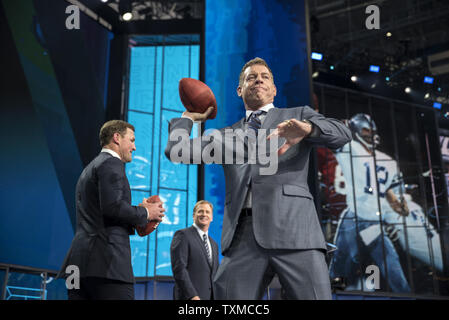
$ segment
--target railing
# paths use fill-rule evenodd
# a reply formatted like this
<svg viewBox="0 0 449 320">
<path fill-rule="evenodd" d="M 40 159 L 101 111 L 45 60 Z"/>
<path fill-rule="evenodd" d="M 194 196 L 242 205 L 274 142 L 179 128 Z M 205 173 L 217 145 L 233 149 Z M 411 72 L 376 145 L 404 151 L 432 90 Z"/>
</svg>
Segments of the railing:
<svg viewBox="0 0 449 320">
<path fill-rule="evenodd" d="M 1 300 L 16 300 L 20 299 L 27 300 L 46 300 L 48 291 L 46 286 L 55 279 L 54 278 L 57 272 L 53 270 L 42 269 L 30 267 L 8 264 L 0 264 L 0 270 L 5 272 L 1 289 Z M 36 276 L 33 278 L 28 277 L 28 278 L 25 284 L 16 283 L 9 285 L 11 274 L 20 274 L 17 278 L 22 278 L 26 275 Z M 20 282 L 21 279 L 16 279 L 16 282 Z M 34 286 L 30 285 L 30 282 L 33 282 Z"/>
</svg>

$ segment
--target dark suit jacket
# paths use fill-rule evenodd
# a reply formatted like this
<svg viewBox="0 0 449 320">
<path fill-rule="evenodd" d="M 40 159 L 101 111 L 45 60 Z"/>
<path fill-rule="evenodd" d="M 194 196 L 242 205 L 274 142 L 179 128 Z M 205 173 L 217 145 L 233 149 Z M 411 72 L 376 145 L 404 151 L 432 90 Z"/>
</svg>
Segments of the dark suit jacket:
<svg viewBox="0 0 449 320">
<path fill-rule="evenodd" d="M 273 108 L 269 110 L 263 123 L 261 129 L 275 129 L 278 124 L 285 120 L 293 118 L 300 120 L 306 119 L 319 129 L 319 136 L 305 138 L 299 143 L 293 146 L 284 154 L 278 158 L 278 169 L 273 175 L 260 175 L 260 168 L 269 167 L 258 162 L 254 164 L 247 161 L 241 164 L 226 164 L 224 156 L 229 145 L 229 139 L 225 133 L 224 129 L 231 129 L 235 132 L 246 129 L 247 125 L 244 118 L 230 127 L 224 128 L 210 140 L 198 138 L 192 139 L 182 139 L 180 143 L 175 137 L 183 130 L 188 131 L 185 136 L 189 136 L 193 124 L 191 120 L 183 118 L 176 118 L 171 120 L 169 130 L 174 137 L 168 141 L 165 153 L 169 160 L 171 151 L 186 149 L 191 151 L 189 161 L 193 161 L 194 152 L 192 146 L 201 145 L 201 150 L 221 150 L 223 168 L 226 182 L 225 205 L 221 243 L 223 255 L 230 248 L 238 222 L 240 213 L 243 207 L 249 187 L 252 193 L 253 225 L 254 235 L 259 245 L 267 249 L 319 249 L 326 250 L 326 243 L 321 229 L 313 199 L 308 187 L 307 179 L 310 153 L 314 144 L 323 145 L 331 149 L 339 148 L 351 140 L 351 132 L 345 125 L 336 119 L 326 118 L 309 107 L 305 106 L 293 108 Z M 279 147 L 286 140 L 279 137 Z"/>
<path fill-rule="evenodd" d="M 134 227 L 138 225 L 145 225 L 147 221 L 147 210 L 143 207 L 131 206 L 131 192 L 125 172 L 125 164 L 119 159 L 114 157 L 108 153 L 102 152 L 83 170 L 76 186 L 76 232 L 70 248 L 58 276 L 64 276 L 66 267 L 71 264 L 79 267 L 81 277 L 99 277 L 133 283 L 134 279 L 131 263 L 131 257 L 129 235 L 135 233 Z"/>
<path fill-rule="evenodd" d="M 213 298 L 212 284 L 212 280 L 218 268 L 218 246 L 214 240 L 209 236 L 210 243 L 212 248 L 212 266 L 210 266 L 207 260 L 207 256 L 205 247 L 199 234 L 195 227 L 194 226 L 176 231 L 171 243 L 171 249 L 170 247 L 172 269 L 175 281 L 174 292 L 174 299 L 179 300 L 187 300 L 195 296 L 199 296 L 203 300 L 209 300 Z"/>
</svg>

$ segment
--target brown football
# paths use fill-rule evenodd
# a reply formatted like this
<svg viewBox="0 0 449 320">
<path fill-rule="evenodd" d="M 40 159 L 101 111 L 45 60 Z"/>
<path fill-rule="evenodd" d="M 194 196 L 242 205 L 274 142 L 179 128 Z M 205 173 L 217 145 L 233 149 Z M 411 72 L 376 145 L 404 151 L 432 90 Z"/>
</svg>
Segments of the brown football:
<svg viewBox="0 0 449 320">
<path fill-rule="evenodd" d="M 160 222 L 154 221 L 149 221 L 145 227 L 141 227 L 137 226 L 136 229 L 138 233 L 138 235 L 142 237 L 150 234 L 151 233 L 158 227 L 159 223 Z M 160 199 L 158 195 L 154 195 L 147 199 L 148 204 L 149 203 L 162 202 Z M 162 207 L 162 203 L 160 206 Z"/>
<path fill-rule="evenodd" d="M 187 110 L 191 112 L 204 113 L 211 105 L 215 108 L 209 116 L 208 119 L 215 119 L 217 112 L 217 105 L 215 97 L 212 91 L 206 84 L 201 81 L 195 79 L 189 78 L 182 78 L 179 82 L 179 92 L 180 98 L 184 106 Z"/>
</svg>

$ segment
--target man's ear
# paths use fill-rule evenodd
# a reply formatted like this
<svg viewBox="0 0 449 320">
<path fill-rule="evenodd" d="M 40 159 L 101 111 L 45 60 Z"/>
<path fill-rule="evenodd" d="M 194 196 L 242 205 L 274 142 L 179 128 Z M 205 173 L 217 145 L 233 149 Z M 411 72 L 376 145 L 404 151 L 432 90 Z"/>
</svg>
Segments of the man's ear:
<svg viewBox="0 0 449 320">
<path fill-rule="evenodd" d="M 242 95 L 242 89 L 240 85 L 239 85 L 236 90 L 237 92 L 237 94 L 240 98 Z"/>
<path fill-rule="evenodd" d="M 121 138 L 120 133 L 117 132 L 113 134 L 112 141 L 113 142 L 116 144 L 119 144 L 120 140 L 119 141 L 120 136 Z"/>
<path fill-rule="evenodd" d="M 275 97 L 277 93 L 277 89 L 275 85 L 273 83 L 274 89 L 274 95 Z"/>
</svg>

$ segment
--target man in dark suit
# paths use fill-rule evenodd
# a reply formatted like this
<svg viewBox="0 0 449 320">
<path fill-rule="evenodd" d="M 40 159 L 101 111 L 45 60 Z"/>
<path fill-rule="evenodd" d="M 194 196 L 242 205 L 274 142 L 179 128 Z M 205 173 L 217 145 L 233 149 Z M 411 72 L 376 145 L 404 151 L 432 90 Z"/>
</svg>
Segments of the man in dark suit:
<svg viewBox="0 0 449 320">
<path fill-rule="evenodd" d="M 113 120 L 105 123 L 100 130 L 100 141 L 102 148 L 100 153 L 82 172 L 76 187 L 76 232 L 70 249 L 57 277 L 67 276 L 66 268 L 71 265 L 77 267 L 79 271 L 79 289 L 68 287 L 68 296 L 69 300 L 124 299 L 134 299 L 134 279 L 131 261 L 129 235 L 134 234 L 136 226 L 145 226 L 149 220 L 162 221 L 164 209 L 159 207 L 160 203 L 148 204 L 145 199 L 139 206 L 131 206 L 131 190 L 125 172 L 125 162 L 132 161 L 132 152 L 136 150 L 135 144 L 134 127 L 129 123 L 119 120 Z"/>
<path fill-rule="evenodd" d="M 237 95 L 242 98 L 246 111 L 246 116 L 230 127 L 222 129 L 210 139 L 177 139 L 176 134 L 183 130 L 188 133 L 183 135 L 188 137 L 194 121 L 205 121 L 213 108 L 203 113 L 184 112 L 183 117 L 172 119 L 170 123 L 170 137 L 165 152 L 167 157 L 176 159 L 182 149 L 190 152 L 190 162 L 195 155 L 193 146 L 201 145 L 201 151 L 214 150 L 214 161 L 218 154 L 225 155 L 222 164 L 226 181 L 226 192 L 221 243 L 223 258 L 214 280 L 214 294 L 217 299 L 261 299 L 267 286 L 277 273 L 287 299 L 332 299 L 328 270 L 325 259 L 326 245 L 312 196 L 309 191 L 307 180 L 309 163 L 309 155 L 313 145 L 318 144 L 334 149 L 339 148 L 351 140 L 351 131 L 338 120 L 324 117 L 307 106 L 278 109 L 273 104 L 277 91 L 271 70 L 263 59 L 255 58 L 244 65 L 240 74 Z M 230 148 L 234 153 L 232 159 L 237 159 L 241 152 L 232 148 L 236 143 L 226 137 L 228 132 L 245 131 L 249 139 L 244 140 L 244 163 L 237 162 L 227 163 Z M 276 154 L 276 170 L 269 174 L 263 173 L 264 165 L 261 160 L 266 150 L 267 139 L 280 145 L 280 149 L 268 150 L 270 157 Z M 251 138 L 256 135 L 256 161 L 251 161 Z M 263 133 L 272 130 L 268 136 Z"/>
<path fill-rule="evenodd" d="M 172 269 L 175 281 L 174 292 L 174 299 L 179 300 L 213 300 L 213 287 L 212 280 L 218 268 L 218 246 L 214 240 L 208 235 L 208 230 L 213 218 L 213 205 L 205 199 L 197 202 L 194 208 L 193 216 L 194 224 L 190 227 L 176 231 L 172 241 L 170 250 Z"/>
</svg>

